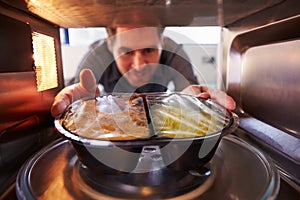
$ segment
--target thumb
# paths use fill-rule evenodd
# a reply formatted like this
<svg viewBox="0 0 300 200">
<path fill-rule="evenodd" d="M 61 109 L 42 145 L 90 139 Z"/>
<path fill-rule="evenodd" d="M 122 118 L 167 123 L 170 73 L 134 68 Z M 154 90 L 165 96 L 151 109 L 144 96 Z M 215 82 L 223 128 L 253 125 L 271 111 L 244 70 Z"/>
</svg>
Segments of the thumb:
<svg viewBox="0 0 300 200">
<path fill-rule="evenodd" d="M 80 74 L 80 83 L 79 83 L 81 88 L 85 89 L 88 92 L 92 93 L 96 91 L 97 89 L 96 79 L 93 73 L 90 69 L 83 69 Z"/>
</svg>

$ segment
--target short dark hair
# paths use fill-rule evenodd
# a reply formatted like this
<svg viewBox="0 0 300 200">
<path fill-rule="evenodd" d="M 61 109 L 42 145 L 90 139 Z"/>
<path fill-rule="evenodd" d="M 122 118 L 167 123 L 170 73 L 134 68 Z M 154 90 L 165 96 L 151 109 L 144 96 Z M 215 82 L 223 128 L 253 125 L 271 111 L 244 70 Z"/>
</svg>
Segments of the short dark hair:
<svg viewBox="0 0 300 200">
<path fill-rule="evenodd" d="M 110 26 L 105 28 L 107 29 L 106 30 L 109 36 L 114 36 L 116 34 L 117 30 L 115 30 L 119 27 Z M 158 35 L 161 37 L 164 31 L 164 28 L 162 27 L 157 27 Z M 146 28 L 146 26 L 142 27 L 145 28 Z"/>
</svg>

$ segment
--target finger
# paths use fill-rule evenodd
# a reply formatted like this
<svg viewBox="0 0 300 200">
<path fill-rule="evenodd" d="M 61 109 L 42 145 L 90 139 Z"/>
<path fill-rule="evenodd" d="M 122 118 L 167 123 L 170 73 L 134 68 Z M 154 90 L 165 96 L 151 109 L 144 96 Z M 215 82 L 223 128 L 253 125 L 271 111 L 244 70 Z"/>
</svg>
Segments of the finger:
<svg viewBox="0 0 300 200">
<path fill-rule="evenodd" d="M 70 105 L 73 100 L 73 96 L 75 85 L 74 85 L 66 87 L 57 94 L 51 107 L 51 112 L 52 116 L 56 118 L 57 117 L 65 110 L 68 105 Z"/>
<path fill-rule="evenodd" d="M 228 95 L 224 92 L 223 91 L 210 88 L 204 87 L 206 88 L 203 88 L 204 91 L 208 91 L 210 95 L 211 99 L 215 100 L 216 102 L 225 107 L 225 108 L 230 110 L 234 110 L 236 106 L 236 104 L 233 98 Z"/>
<path fill-rule="evenodd" d="M 225 107 L 230 110 L 234 110 L 236 107 L 236 103 L 233 98 L 227 95 L 226 94 Z"/>
<path fill-rule="evenodd" d="M 61 114 L 66 108 L 68 105 L 65 101 L 61 100 L 54 102 L 52 105 L 51 109 L 51 113 L 54 118 L 58 118 Z"/>
<path fill-rule="evenodd" d="M 203 92 L 197 95 L 197 96 L 202 99 L 209 99 L 210 98 L 210 94 L 206 92 Z"/>
<path fill-rule="evenodd" d="M 87 91 L 88 92 L 92 94 L 95 94 L 98 88 L 97 87 L 96 80 L 94 75 L 92 71 L 88 69 L 83 69 L 80 74 L 80 87 L 81 87 Z"/>
<path fill-rule="evenodd" d="M 201 86 L 197 85 L 189 85 L 189 86 L 182 90 L 181 92 L 187 94 L 191 95 L 195 95 L 197 96 L 202 92 L 201 90 Z"/>
</svg>

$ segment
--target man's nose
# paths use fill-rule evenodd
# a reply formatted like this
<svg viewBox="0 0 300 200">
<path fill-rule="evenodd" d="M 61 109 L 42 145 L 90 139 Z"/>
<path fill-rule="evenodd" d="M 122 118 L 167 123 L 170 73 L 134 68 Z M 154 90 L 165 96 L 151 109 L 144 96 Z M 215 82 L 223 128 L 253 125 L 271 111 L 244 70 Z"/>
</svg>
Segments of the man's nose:
<svg viewBox="0 0 300 200">
<path fill-rule="evenodd" d="M 141 51 L 137 50 L 136 50 L 133 55 L 132 66 L 134 68 L 137 70 L 141 70 L 146 63 L 144 56 Z"/>
</svg>

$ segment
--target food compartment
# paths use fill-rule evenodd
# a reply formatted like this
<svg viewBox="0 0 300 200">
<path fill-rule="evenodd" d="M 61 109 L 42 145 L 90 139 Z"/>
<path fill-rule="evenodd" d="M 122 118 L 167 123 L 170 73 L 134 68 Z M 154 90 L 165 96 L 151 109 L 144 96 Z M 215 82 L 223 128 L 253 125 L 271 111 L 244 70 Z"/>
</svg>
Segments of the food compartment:
<svg viewBox="0 0 300 200">
<path fill-rule="evenodd" d="M 174 171 L 187 171 L 192 170 L 201 171 L 206 164 L 212 159 L 220 141 L 223 136 L 232 132 L 238 127 L 238 117 L 213 101 L 206 99 L 199 99 L 198 97 L 179 93 L 172 93 L 170 94 L 156 95 L 154 96 L 150 95 L 146 97 L 153 128 L 157 140 L 160 141 L 162 156 L 165 166 Z"/>
<path fill-rule="evenodd" d="M 156 95 L 150 95 L 146 97 L 150 115 L 155 135 L 159 137 L 176 138 L 188 138 L 201 137 L 222 131 L 229 123 L 231 117 L 227 111 L 222 107 L 210 100 L 200 99 L 195 96 L 173 93 L 172 94 Z"/>
<path fill-rule="evenodd" d="M 71 105 L 61 119 L 61 123 L 65 129 L 74 134 L 85 138 L 107 140 L 127 140 L 144 139 L 150 137 L 150 133 L 149 131 L 145 108 L 142 97 L 138 95 L 120 94 L 122 95 L 111 95 L 98 97 L 91 99 L 81 100 Z"/>
<path fill-rule="evenodd" d="M 66 109 L 60 119 L 55 120 L 55 125 L 60 135 L 69 140 L 70 140 L 81 162 L 96 174 L 100 173 L 111 174 L 130 173 L 140 171 L 137 168 L 140 161 L 142 149 L 145 147 L 154 146 L 160 148 L 163 166 L 176 171 L 197 170 L 209 162 L 213 156 L 222 136 L 234 131 L 238 124 L 238 119 L 236 115 L 228 111 L 211 100 L 205 100 L 189 95 L 178 93 L 152 93 L 150 94 L 117 94 L 76 101 Z M 147 166 L 147 170 L 152 171 L 151 166 Z"/>
</svg>

